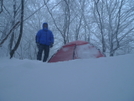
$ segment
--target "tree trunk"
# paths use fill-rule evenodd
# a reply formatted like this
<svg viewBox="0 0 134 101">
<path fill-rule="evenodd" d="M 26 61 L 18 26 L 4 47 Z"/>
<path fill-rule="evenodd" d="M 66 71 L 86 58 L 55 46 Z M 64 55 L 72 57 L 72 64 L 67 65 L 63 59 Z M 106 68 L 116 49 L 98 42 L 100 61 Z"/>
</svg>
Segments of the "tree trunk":
<svg viewBox="0 0 134 101">
<path fill-rule="evenodd" d="M 11 51 L 10 54 L 10 58 L 12 58 L 20 43 L 23 31 L 23 24 L 24 10 L 24 0 L 21 0 L 21 19 L 20 28 L 20 32 L 17 42 L 14 47 Z"/>
<path fill-rule="evenodd" d="M 15 23 L 16 13 L 16 0 L 14 0 L 13 11 L 13 18 L 12 25 L 16 24 Z M 14 36 L 14 30 L 11 35 L 10 41 L 9 44 L 9 51 L 11 51 L 13 46 Z"/>
<path fill-rule="evenodd" d="M 3 0 L 0 0 L 0 13 L 2 13 L 3 9 Z"/>
</svg>

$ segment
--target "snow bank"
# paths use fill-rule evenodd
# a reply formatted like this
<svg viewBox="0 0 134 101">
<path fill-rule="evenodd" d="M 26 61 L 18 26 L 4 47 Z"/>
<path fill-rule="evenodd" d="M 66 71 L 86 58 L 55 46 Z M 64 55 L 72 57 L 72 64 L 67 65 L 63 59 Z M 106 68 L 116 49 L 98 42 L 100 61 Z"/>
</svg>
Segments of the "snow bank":
<svg viewBox="0 0 134 101">
<path fill-rule="evenodd" d="M 33 60 L 26 60 L 28 59 L 23 60 L 2 58 L 0 60 L 0 101 L 134 101 L 134 64 L 133 59 L 134 61 L 134 56 L 132 53 L 131 55 L 127 55 L 123 56 L 103 58 L 93 59 L 79 59 L 70 61 L 53 63 L 44 63 L 39 61 Z"/>
</svg>

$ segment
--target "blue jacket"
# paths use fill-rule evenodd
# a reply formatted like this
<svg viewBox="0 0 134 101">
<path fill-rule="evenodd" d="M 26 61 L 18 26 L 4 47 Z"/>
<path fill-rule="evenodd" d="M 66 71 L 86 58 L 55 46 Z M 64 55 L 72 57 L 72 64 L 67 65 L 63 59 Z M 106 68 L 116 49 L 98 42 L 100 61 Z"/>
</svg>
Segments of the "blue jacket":
<svg viewBox="0 0 134 101">
<path fill-rule="evenodd" d="M 48 23 L 43 23 L 42 27 L 43 27 L 41 30 L 40 29 L 36 35 L 36 43 L 42 44 L 45 45 L 52 45 L 54 43 L 54 39 L 52 31 L 51 31 L 48 29 L 48 24 L 47 24 Z M 46 24 L 47 25 L 47 28 L 44 28 L 44 25 Z"/>
</svg>

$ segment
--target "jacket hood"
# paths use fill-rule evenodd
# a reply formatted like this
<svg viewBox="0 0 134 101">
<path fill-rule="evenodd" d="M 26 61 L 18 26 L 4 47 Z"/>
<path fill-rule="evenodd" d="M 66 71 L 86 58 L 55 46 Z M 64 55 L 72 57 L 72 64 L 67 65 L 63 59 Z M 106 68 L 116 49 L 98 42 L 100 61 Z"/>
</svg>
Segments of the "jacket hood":
<svg viewBox="0 0 134 101">
<path fill-rule="evenodd" d="M 48 23 L 44 22 L 46 23 L 43 23 L 42 28 L 44 29 L 48 29 Z"/>
</svg>

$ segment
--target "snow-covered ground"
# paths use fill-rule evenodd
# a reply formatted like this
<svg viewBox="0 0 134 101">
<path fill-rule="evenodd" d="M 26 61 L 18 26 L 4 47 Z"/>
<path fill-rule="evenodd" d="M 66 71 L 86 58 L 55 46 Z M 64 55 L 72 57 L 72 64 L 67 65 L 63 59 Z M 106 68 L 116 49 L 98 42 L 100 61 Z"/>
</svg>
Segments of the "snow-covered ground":
<svg viewBox="0 0 134 101">
<path fill-rule="evenodd" d="M 0 101 L 134 101 L 134 54 L 129 54 L 131 55 L 125 55 L 113 57 L 106 57 L 95 59 L 82 59 L 63 62 L 51 63 L 44 63 L 39 61 L 33 60 L 26 60 L 28 59 L 23 60 L 3 58 L 0 58 Z"/>
</svg>

